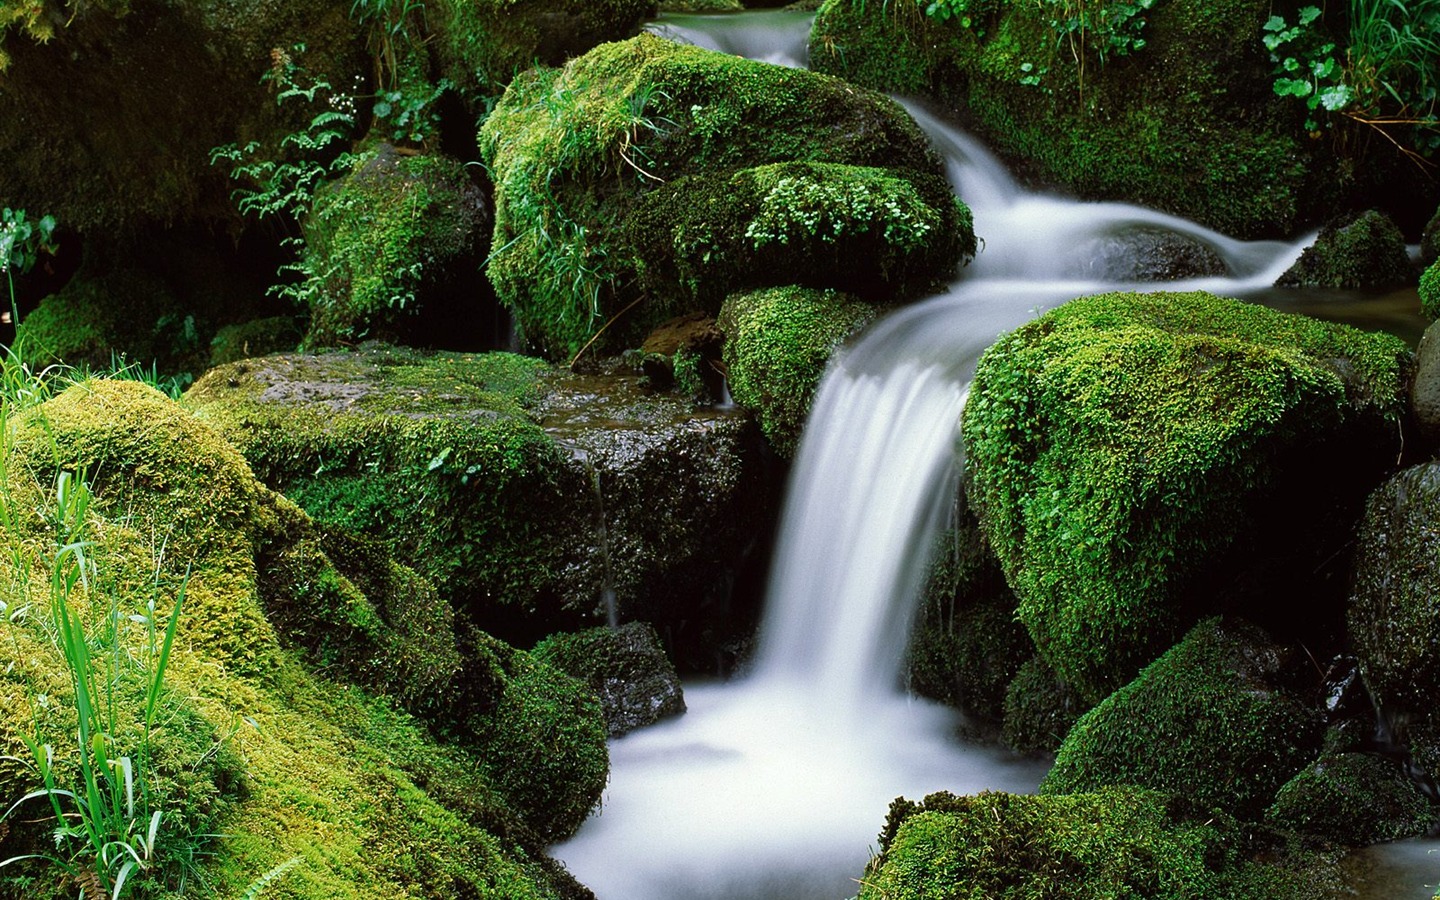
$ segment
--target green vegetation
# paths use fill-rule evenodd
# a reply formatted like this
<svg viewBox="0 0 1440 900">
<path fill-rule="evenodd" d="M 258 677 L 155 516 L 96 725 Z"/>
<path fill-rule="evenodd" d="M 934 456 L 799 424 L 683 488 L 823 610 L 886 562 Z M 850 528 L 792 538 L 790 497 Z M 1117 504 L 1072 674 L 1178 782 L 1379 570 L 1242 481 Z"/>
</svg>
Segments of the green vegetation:
<svg viewBox="0 0 1440 900">
<path fill-rule="evenodd" d="M 831 357 L 844 341 L 876 317 L 876 307 L 836 291 L 783 286 L 729 297 L 720 311 L 719 327 L 726 335 L 724 358 L 734 402 L 755 412 L 765 435 L 777 453 L 787 458 L 795 454 L 813 397 Z"/>
<path fill-rule="evenodd" d="M 1336 288 L 1376 288 L 1401 286 L 1411 281 L 1413 274 L 1402 233 L 1391 219 L 1379 211 L 1370 210 L 1342 221 L 1330 223 L 1321 231 L 1314 244 L 1305 250 L 1298 261 L 1276 281 L 1280 286 L 1314 286 Z"/>
<path fill-rule="evenodd" d="M 1059 679 L 1050 665 L 1038 654 L 1022 664 L 1007 687 L 1004 702 L 1002 737 L 1004 744 L 1017 752 L 1029 754 L 1053 754 L 1057 751 L 1082 714 L 1094 705 L 1085 701 L 1071 688 Z"/>
<path fill-rule="evenodd" d="M 1265 816 L 1266 822 L 1276 827 L 1325 838 L 1336 843 L 1358 846 L 1416 836 L 1425 833 L 1434 821 L 1434 812 L 1428 799 L 1395 761 L 1369 754 L 1352 752 L 1325 755 L 1283 785 Z"/>
<path fill-rule="evenodd" d="M 1429 320 L 1433 321 L 1440 318 L 1440 261 L 1433 263 L 1422 273 L 1419 283 L 1419 295 L 1422 314 Z"/>
<path fill-rule="evenodd" d="M 536 70 L 517 78 L 480 132 L 481 150 L 496 184 L 496 230 L 488 274 L 527 338 L 554 359 L 571 358 L 602 330 L 599 352 L 637 345 L 655 324 L 696 309 L 713 315 L 731 291 L 795 282 L 910 298 L 947 279 L 974 246 L 967 210 L 957 205 L 921 132 L 893 101 L 832 78 L 733 57 L 644 35 L 601 47 L 557 70 Z M 791 213 L 788 199 L 804 205 Z"/>
<path fill-rule="evenodd" d="M 683 713 L 685 708 L 680 682 L 674 667 L 668 658 L 653 627 L 638 620 L 616 627 L 598 627 L 575 633 L 562 633 L 549 636 L 529 651 L 534 658 L 584 682 L 602 699 L 609 736 L 617 737 L 661 719 Z"/>
<path fill-rule="evenodd" d="M 1040 651 L 1064 680 L 1093 703 L 1123 684 L 1209 610 L 1218 610 L 1230 549 L 1267 541 L 1276 554 L 1267 564 L 1272 578 L 1290 553 L 1284 589 L 1295 591 L 1325 557 L 1312 555 L 1343 544 L 1347 536 L 1315 530 L 1338 502 L 1356 506 L 1395 458 L 1395 423 L 1403 414 L 1410 353 L 1402 341 L 1200 293 L 1104 294 L 1073 301 L 996 341 L 979 364 L 962 425 L 972 486 L 968 495 L 1020 601 L 1018 612 Z M 1331 458 L 1347 478 L 1306 480 L 1300 473 Z"/>
<path fill-rule="evenodd" d="M 1119 784 L 1135 785 L 1187 798 L 1198 809 L 1214 809 L 1247 821 L 1258 821 L 1279 790 L 1319 749 L 1323 731 L 1322 715 L 1286 690 L 1285 658 L 1254 626 L 1210 620 L 1197 625 L 1186 638 L 1145 669 L 1134 681 L 1116 691 L 1079 720 L 1060 747 L 1054 766 L 1039 788 L 1042 794 L 1077 794 Z"/>
<path fill-rule="evenodd" d="M 1152 791 L 1131 787 L 1112 787 L 1089 793 L 1061 796 L 1029 796 L 984 792 L 970 798 L 934 793 L 918 804 L 901 798 L 893 803 L 880 839 L 880 854 L 873 858 L 862 881 L 858 900 L 971 900 L 994 897 L 1022 897 L 1049 900 L 1176 900 L 1196 897 L 1235 900 L 1263 897 L 1287 900 L 1327 897 L 1336 886 L 1336 873 L 1321 856 L 1294 853 L 1251 836 L 1234 821 Z"/>
</svg>

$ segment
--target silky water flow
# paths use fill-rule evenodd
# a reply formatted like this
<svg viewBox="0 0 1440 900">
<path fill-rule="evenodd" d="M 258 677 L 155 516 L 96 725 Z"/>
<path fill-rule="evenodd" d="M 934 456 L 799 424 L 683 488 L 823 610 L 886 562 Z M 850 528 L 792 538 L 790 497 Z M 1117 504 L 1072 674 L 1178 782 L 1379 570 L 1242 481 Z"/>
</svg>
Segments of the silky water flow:
<svg viewBox="0 0 1440 900">
<path fill-rule="evenodd" d="M 837 900 L 854 896 L 891 801 L 901 794 L 916 800 L 931 792 L 1033 791 L 1048 766 L 959 741 L 954 712 L 903 694 L 900 668 L 928 556 L 946 523 L 960 471 L 958 422 L 976 360 L 998 335 L 1071 298 L 1104 290 L 1156 288 L 1096 280 L 1094 260 L 1139 232 L 1177 235 L 1223 259 L 1227 276 L 1163 285 L 1239 296 L 1268 287 L 1296 259 L 1305 243 L 1239 242 L 1180 219 L 1125 204 L 1084 203 L 1022 191 L 984 147 L 915 106 L 906 104 L 946 160 L 951 183 L 971 208 L 983 249 L 946 293 L 896 312 L 875 324 L 833 362 L 818 393 L 793 467 L 754 663 L 746 676 L 721 684 L 686 685 L 687 714 L 611 742 L 611 779 L 599 812 L 553 854 L 602 900 Z M 663 17 L 653 30 L 673 39 L 786 65 L 801 65 L 810 19 L 806 14 L 745 13 L 736 15 Z"/>
</svg>

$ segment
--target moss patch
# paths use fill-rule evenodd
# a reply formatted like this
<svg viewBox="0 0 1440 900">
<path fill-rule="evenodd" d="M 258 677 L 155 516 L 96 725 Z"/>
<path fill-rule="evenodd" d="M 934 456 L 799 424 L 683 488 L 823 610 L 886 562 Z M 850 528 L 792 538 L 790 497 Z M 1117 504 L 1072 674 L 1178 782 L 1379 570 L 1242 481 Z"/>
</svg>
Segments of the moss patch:
<svg viewBox="0 0 1440 900">
<path fill-rule="evenodd" d="M 1364 753 L 1327 754 L 1286 783 L 1277 794 L 1274 804 L 1266 811 L 1266 821 L 1276 827 L 1316 835 L 1341 844 L 1358 846 L 1416 836 L 1427 832 L 1436 818 L 1430 802 L 1395 761 Z"/>
<path fill-rule="evenodd" d="M 1432 264 L 1422 273 L 1419 283 L 1419 294 L 1422 314 L 1429 320 L 1433 321 L 1440 318 L 1440 261 Z"/>
<path fill-rule="evenodd" d="M 730 388 L 736 403 L 756 411 L 766 436 L 779 455 L 789 458 L 796 451 L 815 391 L 834 352 L 848 338 L 877 316 L 876 308 L 837 291 L 783 287 L 730 296 L 722 307 L 719 326 L 726 335 L 724 354 Z"/>
<path fill-rule="evenodd" d="M 1403 236 L 1392 220 L 1376 210 L 1370 210 L 1341 223 L 1332 223 L 1321 231 L 1314 244 L 1304 250 L 1300 258 L 1276 283 L 1282 286 L 1310 286 L 1336 288 L 1384 288 L 1405 284 L 1413 276 Z"/>
<path fill-rule="evenodd" d="M 1269 591 L 1309 591 L 1322 547 L 1343 548 L 1345 535 L 1324 532 L 1323 522 L 1343 522 L 1395 458 L 1411 354 L 1401 341 L 1204 294 L 1106 294 L 1076 300 L 999 339 L 979 363 L 962 426 L 973 487 L 969 495 L 1020 603 L 1019 616 L 1056 672 L 1093 702 L 1123 683 L 1207 612 L 1243 602 L 1261 616 L 1269 601 L 1260 596 L 1244 601 L 1246 561 L 1269 555 L 1258 575 Z M 1336 590 L 1322 582 L 1313 589 L 1325 597 Z"/>
</svg>

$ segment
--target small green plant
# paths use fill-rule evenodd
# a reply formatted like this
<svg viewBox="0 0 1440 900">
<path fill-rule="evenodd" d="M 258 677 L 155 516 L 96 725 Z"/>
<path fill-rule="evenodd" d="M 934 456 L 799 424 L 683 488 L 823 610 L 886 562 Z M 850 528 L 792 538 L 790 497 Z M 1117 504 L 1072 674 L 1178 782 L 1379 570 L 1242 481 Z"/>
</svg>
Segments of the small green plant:
<svg viewBox="0 0 1440 900">
<path fill-rule="evenodd" d="M 53 862 L 81 887 L 82 897 L 120 899 L 134 877 L 155 867 L 163 813 L 149 789 L 150 743 L 164 691 L 164 680 L 185 595 L 183 584 L 162 636 L 157 628 L 157 588 L 145 615 L 123 616 L 114 600 L 96 635 L 87 634 L 73 603 L 88 594 L 97 577 L 88 527 L 93 496 L 83 474 L 62 471 L 57 477 L 53 503 L 44 513 L 56 536 L 50 568 L 50 618 L 45 625 L 69 673 L 75 708 L 74 761 L 64 766 L 57 763 L 56 747 L 43 731 L 41 711 L 52 702 L 42 696 L 37 702 L 34 734 L 21 736 L 32 757 L 27 762 L 35 769 L 41 785 L 20 798 L 0 817 L 3 822 L 32 800 L 46 800 L 54 816 L 54 852 L 21 855 L 2 861 L 0 867 L 31 858 Z M 130 623 L 144 626 L 145 635 L 139 661 L 143 684 L 143 727 L 137 745 L 124 749 L 120 693 L 135 662 L 126 635 Z"/>
<path fill-rule="evenodd" d="M 19 322 L 18 308 L 16 304 L 14 280 L 15 275 L 28 273 L 43 253 L 54 254 L 56 249 L 53 239 L 56 222 L 53 216 L 45 215 L 37 221 L 30 220 L 23 209 L 12 209 L 7 207 L 0 211 L 0 270 L 6 274 L 12 323 L 18 326 Z"/>
<path fill-rule="evenodd" d="M 1335 43 L 1327 39 L 1315 25 L 1321 14 L 1319 7 L 1307 6 L 1298 11 L 1296 24 L 1290 25 L 1280 15 L 1273 15 L 1265 24 L 1263 41 L 1275 66 L 1274 93 L 1279 96 L 1292 96 L 1304 100 L 1309 111 L 1305 124 L 1306 131 L 1315 132 L 1320 128 L 1319 109 L 1336 112 L 1348 107 L 1355 98 L 1354 90 L 1345 82 L 1344 68 Z"/>
</svg>

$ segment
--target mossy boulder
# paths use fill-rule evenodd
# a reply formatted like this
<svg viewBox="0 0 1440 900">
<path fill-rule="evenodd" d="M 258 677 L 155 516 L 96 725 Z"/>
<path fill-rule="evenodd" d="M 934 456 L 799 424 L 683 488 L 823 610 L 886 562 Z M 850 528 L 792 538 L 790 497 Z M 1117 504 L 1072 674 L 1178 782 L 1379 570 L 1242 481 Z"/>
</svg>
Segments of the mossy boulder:
<svg viewBox="0 0 1440 900">
<path fill-rule="evenodd" d="M 1396 762 L 1373 754 L 1351 752 L 1325 755 L 1283 785 L 1265 816 L 1267 822 L 1275 827 L 1318 836 L 1337 843 L 1358 846 L 1425 834 L 1437 817 L 1430 802 Z"/>
<path fill-rule="evenodd" d="M 1381 708 L 1397 714 L 1429 712 L 1440 692 L 1440 464 L 1431 462 L 1404 470 L 1380 486 L 1369 498 L 1360 530 L 1353 595 L 1348 613 L 1348 631 L 1355 647 L 1364 681 Z"/>
<path fill-rule="evenodd" d="M 1400 340 L 1200 293 L 1119 294 L 1079 298 L 1000 338 L 981 358 L 963 419 L 971 502 L 1019 600 L 1018 614 L 1038 648 L 1063 679 L 1093 703 L 1124 683 L 1206 614 L 1242 607 L 1261 624 L 1294 631 L 1299 624 L 1323 630 L 1341 617 L 1343 569 L 1325 563 L 1347 546 L 1349 526 L 1369 490 L 1383 478 L 1398 454 L 1412 354 Z M 1300 595 L 1318 610 L 1302 624 L 1279 612 Z"/>
<path fill-rule="evenodd" d="M 1386 288 L 1404 284 L 1414 277 L 1402 233 L 1390 218 L 1377 210 L 1369 210 L 1347 219 L 1327 225 L 1291 268 L 1279 278 L 1277 285 L 1290 287 L 1301 286 L 1336 288 Z"/>
<path fill-rule="evenodd" d="M 723 353 L 729 388 L 736 403 L 755 411 L 766 438 L 779 455 L 788 459 L 796 453 L 814 395 L 832 356 L 845 341 L 878 316 L 876 307 L 842 292 L 790 286 L 733 294 L 722 304 L 718 324 L 725 337 Z"/>
<path fill-rule="evenodd" d="M 1046 794 L 1082 793 L 1117 784 L 1130 784 L 1183 796 L 1200 808 L 1212 808 L 1249 821 L 1259 820 L 1281 786 L 1317 754 L 1325 725 L 1317 703 L 1308 702 L 1290 687 L 1289 655 L 1270 643 L 1261 630 L 1243 623 L 1212 620 L 1197 625 L 1186 638 L 1144 670 L 1139 677 L 1110 696 L 1080 719 L 1068 734 L 1039 790 Z"/>
<path fill-rule="evenodd" d="M 1422 231 L 1420 246 L 1420 261 L 1423 266 L 1431 266 L 1440 260 L 1440 206 L 1436 210 Z"/>
<path fill-rule="evenodd" d="M 1006 747 L 1024 754 L 1055 754 L 1080 717 L 1093 706 L 1062 680 L 1041 656 L 1037 655 L 1023 662 L 1005 690 L 1001 738 Z"/>
<path fill-rule="evenodd" d="M 53 214 L 64 227 L 107 236 L 153 224 L 235 222 L 226 170 L 211 164 L 210 152 L 217 146 L 254 139 L 278 147 L 281 136 L 300 130 L 323 106 L 292 101 L 281 107 L 261 77 L 272 67 L 272 51 L 288 51 L 301 42 L 306 49 L 295 60 L 315 76 L 348 90 L 359 76 L 361 92 L 370 69 L 360 26 L 342 5 L 314 2 L 182 2 L 178 0 L 135 0 L 123 3 L 86 3 L 82 8 L 48 2 L 46 16 L 57 23 L 51 39 L 41 44 L 26 34 L 10 33 L 3 43 L 11 62 L 0 80 L 0 193 L 9 205 Z"/>
<path fill-rule="evenodd" d="M 555 66 L 604 42 L 621 40 L 635 35 L 645 20 L 654 17 L 656 0 L 444 0 L 428 15 L 435 34 L 433 53 L 444 76 L 457 87 L 460 94 L 475 111 L 486 110 L 516 75 L 537 64 Z"/>
<path fill-rule="evenodd" d="M 481 153 L 495 178 L 497 214 L 489 276 L 528 340 L 554 358 L 570 357 L 607 323 L 596 351 L 633 347 L 659 322 L 697 309 L 715 316 L 725 296 L 736 291 L 791 283 L 854 290 L 879 300 L 911 298 L 952 277 L 955 269 L 976 247 L 967 209 L 955 200 L 936 156 L 913 121 L 891 99 L 823 75 L 738 58 L 646 34 L 628 41 L 602 46 L 559 69 L 539 69 L 516 79 L 480 132 Z"/>
<path fill-rule="evenodd" d="M 629 622 L 617 627 L 600 627 L 576 633 L 561 633 L 545 638 L 530 651 L 535 658 L 586 683 L 601 698 L 610 738 L 618 737 L 662 719 L 682 714 L 686 709 L 681 685 L 673 664 L 667 656 L 653 627 L 643 622 Z"/>
<path fill-rule="evenodd" d="M 1085 199 L 1124 200 L 1177 214 L 1236 237 L 1286 237 L 1328 216 L 1345 191 L 1366 192 L 1415 216 L 1430 214 L 1438 193 L 1413 164 L 1372 152 L 1361 167 L 1336 160 L 1323 142 L 1311 140 L 1302 127 L 1304 104 L 1274 94 L 1273 64 L 1263 42 L 1264 26 L 1275 11 L 1266 0 L 1184 0 L 1075 8 L 1054 2 L 976 0 L 938 5 L 939 15 L 926 15 L 926 4 L 875 5 L 861 0 L 827 0 L 819 11 L 811 35 L 810 67 L 880 90 L 934 99 L 1032 181 L 1059 186 Z M 1340 26 L 1333 16 L 1316 27 Z"/>
<path fill-rule="evenodd" d="M 239 453 L 197 417 L 138 382 L 86 382 L 16 416 L 5 442 L 5 602 L 42 611 L 55 602 L 48 574 L 60 542 L 88 538 L 93 575 L 66 595 L 67 605 L 99 643 L 96 678 L 115 706 L 111 753 L 130 752 L 163 815 L 158 865 L 136 883 L 139 896 L 160 896 L 184 877 L 238 895 L 271 871 L 296 898 L 394 896 L 436 899 L 497 889 L 506 897 L 582 897 L 584 891 L 542 855 L 546 842 L 571 833 L 598 799 L 607 768 L 599 703 L 581 684 L 486 635 L 457 633 L 429 585 L 372 546 L 324 536 L 300 510 L 259 483 Z M 54 745 L 62 778 L 74 772 L 74 686 L 40 620 L 10 621 L 8 640 L 25 643 L 24 661 L 1 678 L 0 733 L 6 755 L 26 756 L 20 737 L 36 733 Z M 147 622 L 170 618 L 180 616 L 149 751 L 140 742 L 146 699 Z M 73 881 L 36 858 L 6 868 L 5 883 L 41 900 L 73 895 Z M 51 844 L 49 828 L 15 817 L 5 850 L 21 853 Z M 0 770 L 7 806 L 34 786 L 34 773 L 9 765 Z M 59 473 L 71 473 L 69 495 L 94 501 L 57 507 L 52 487 Z M 425 721 L 454 742 L 437 743 Z"/>
<path fill-rule="evenodd" d="M 1419 281 L 1418 290 L 1422 313 L 1427 320 L 1434 321 L 1440 318 L 1440 262 L 1436 262 L 1429 265 L 1422 274 Z"/>
<path fill-rule="evenodd" d="M 985 792 L 969 797 L 933 793 L 920 803 L 899 799 L 893 803 L 880 839 L 880 854 L 872 859 L 861 882 L 859 900 L 965 900 L 977 897 L 1027 897 L 1078 900 L 1214 898 L 1322 898 L 1338 887 L 1337 871 L 1321 857 L 1291 853 L 1283 845 L 1251 836 L 1234 820 L 1192 807 L 1158 792 L 1126 786 L 1067 796 L 1032 796 Z"/>
<path fill-rule="evenodd" d="M 481 627 L 527 644 L 550 632 L 602 622 L 601 601 L 606 588 L 615 591 L 622 616 L 699 627 L 707 612 L 725 603 L 728 576 L 768 514 L 771 489 L 759 465 L 758 436 L 743 410 L 697 409 L 685 398 L 645 391 L 636 377 L 565 374 L 536 359 L 507 354 L 432 354 L 368 344 L 356 352 L 273 356 L 214 369 L 185 395 L 184 401 L 239 447 L 262 480 L 297 501 L 315 520 L 375 537 L 441 589 L 445 598 Z"/>
<path fill-rule="evenodd" d="M 210 343 L 209 367 L 211 367 L 278 352 L 293 351 L 298 347 L 304 334 L 293 316 L 273 316 L 225 326 L 217 330 Z"/>
<path fill-rule="evenodd" d="M 359 155 L 351 172 L 319 189 L 304 225 L 305 246 L 302 263 L 310 277 L 300 289 L 310 305 L 311 325 L 304 344 L 313 349 L 372 338 L 407 344 L 438 344 L 461 349 L 474 325 L 486 321 L 484 302 L 495 303 L 480 272 L 488 248 L 492 219 L 487 197 L 459 161 L 438 155 L 402 154 L 386 143 Z"/>
</svg>

